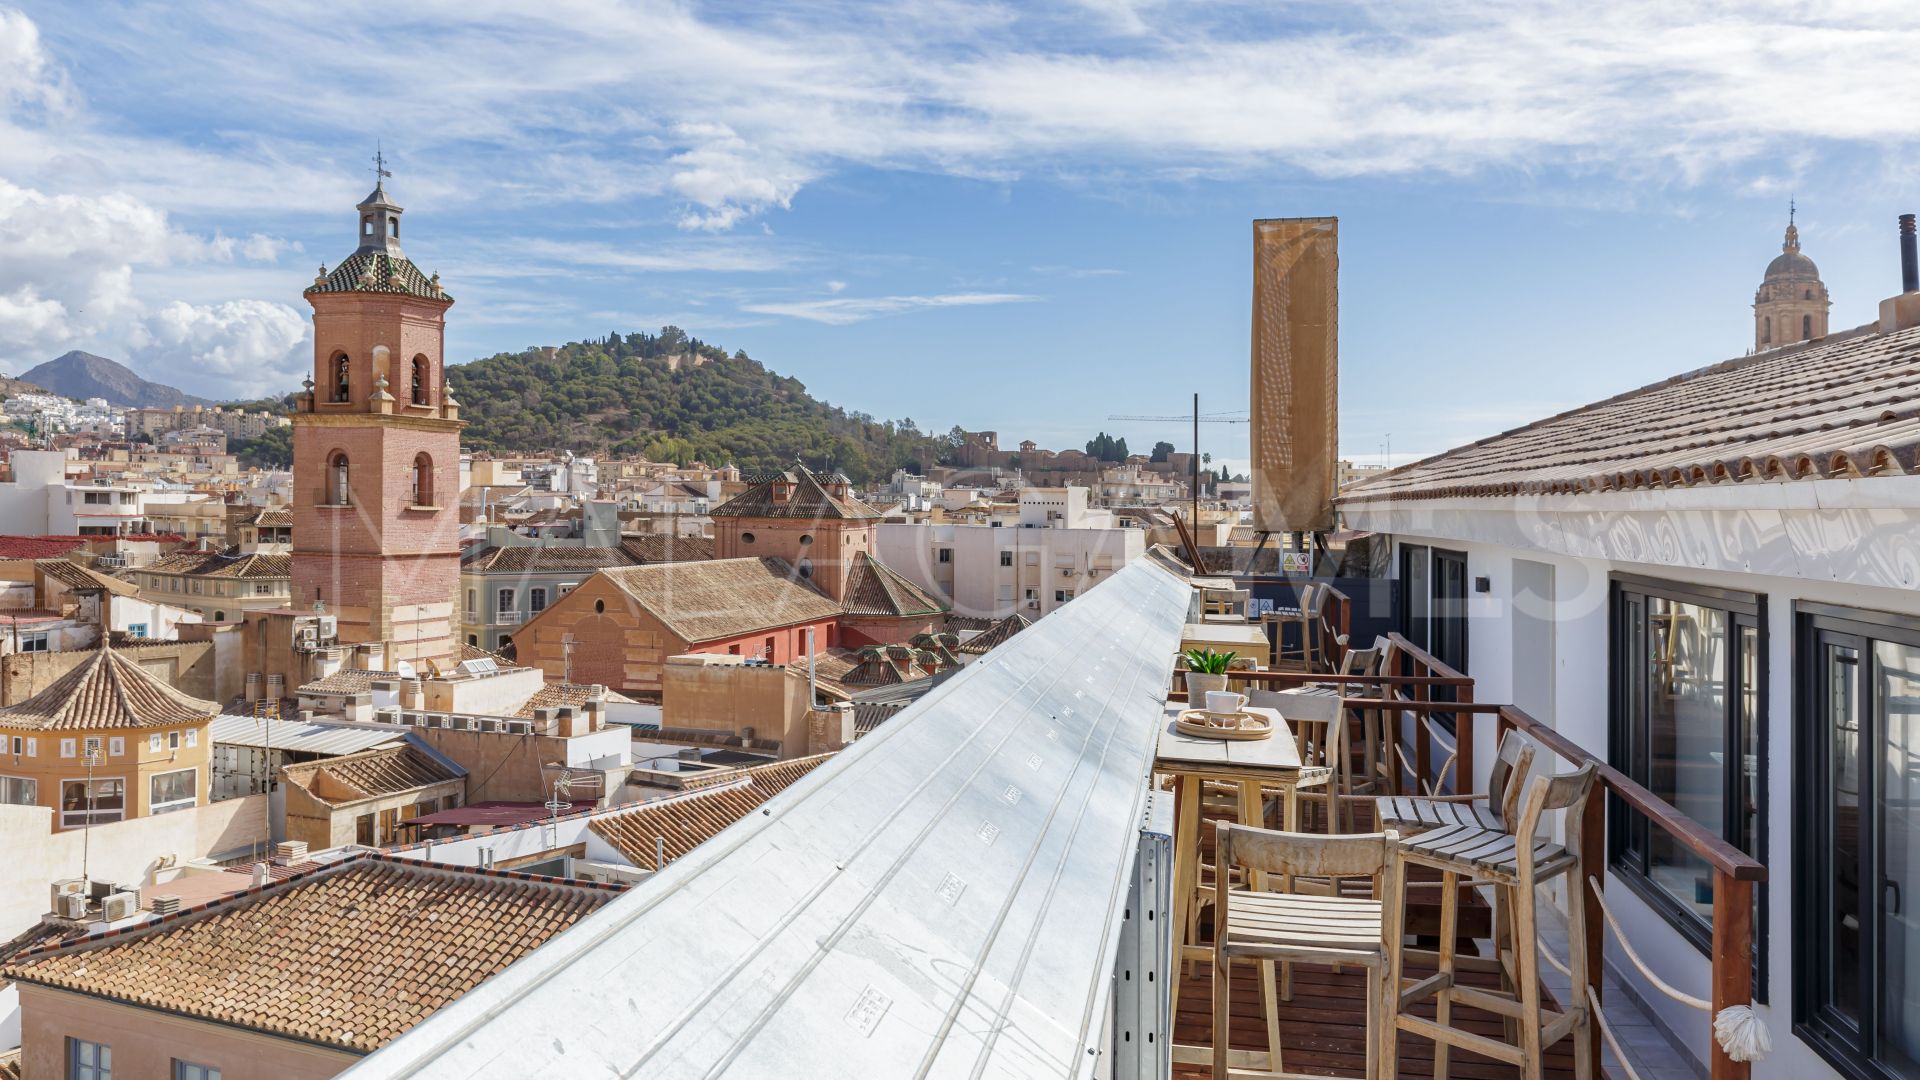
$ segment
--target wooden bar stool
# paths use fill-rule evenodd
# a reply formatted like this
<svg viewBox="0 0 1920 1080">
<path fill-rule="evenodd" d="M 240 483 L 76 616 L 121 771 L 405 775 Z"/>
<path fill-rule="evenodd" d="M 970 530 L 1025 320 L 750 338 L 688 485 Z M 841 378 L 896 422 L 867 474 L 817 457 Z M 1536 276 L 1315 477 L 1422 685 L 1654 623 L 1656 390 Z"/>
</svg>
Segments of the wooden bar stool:
<svg viewBox="0 0 1920 1080">
<path fill-rule="evenodd" d="M 1389 980 L 1397 969 L 1404 919 L 1393 833 L 1328 837 L 1278 832 L 1221 822 L 1216 826 L 1215 879 L 1224 883 L 1237 866 L 1254 890 L 1270 875 L 1280 875 L 1282 892 L 1223 890 L 1219 893 L 1213 986 L 1213 1077 L 1287 1077 L 1280 1040 L 1275 963 L 1292 961 L 1364 967 L 1368 973 L 1366 1000 L 1366 1077 L 1392 1076 L 1391 1057 L 1382 1050 L 1394 1036 L 1395 985 Z M 1255 1053 L 1231 1051 L 1231 967 L 1237 960 L 1258 962 L 1268 1049 L 1263 1063 Z M 1335 879 L 1369 878 L 1373 887 L 1369 898 L 1336 895 L 1297 895 L 1286 892 L 1296 874 Z"/>
<path fill-rule="evenodd" d="M 1534 743 L 1516 730 L 1509 730 L 1503 738 L 1490 774 L 1487 795 L 1423 796 L 1395 796 L 1378 799 L 1379 828 L 1397 830 L 1405 837 L 1443 826 L 1461 825 L 1504 832 L 1508 821 L 1513 819 L 1535 751 Z"/>
<path fill-rule="evenodd" d="M 1435 1041 L 1435 1080 L 1447 1077 L 1449 1048 L 1455 1046 L 1517 1066 L 1526 1080 L 1541 1080 L 1544 1049 L 1573 1034 L 1576 1080 L 1591 1080 L 1596 1074 L 1588 1031 L 1592 1013 L 1585 999 L 1569 1002 L 1557 1013 L 1541 1007 L 1535 908 L 1536 885 L 1567 872 L 1575 884 L 1569 909 L 1569 965 L 1575 994 L 1589 982 L 1583 898 L 1587 871 L 1580 860 L 1582 811 L 1594 785 L 1596 765 L 1590 761 L 1578 771 L 1535 780 L 1512 832 L 1464 824 L 1435 827 L 1398 844 L 1402 883 L 1410 866 L 1425 866 L 1442 872 L 1438 972 L 1403 989 L 1400 954 L 1392 958 L 1391 984 L 1398 993 L 1395 1027 Z M 1486 884 L 1506 893 L 1507 927 L 1496 924 L 1494 946 L 1499 965 L 1510 975 L 1512 989 L 1498 992 L 1455 984 L 1459 885 Z M 1497 1014 L 1517 1029 L 1518 1046 L 1448 1026 L 1454 1002 Z M 1564 809 L 1567 842 L 1564 846 L 1535 838 L 1543 814 Z M 1407 1008 L 1430 997 L 1436 1001 L 1436 1021 L 1410 1015 Z M 1392 1075 L 1395 1040 L 1387 1041 L 1383 1072 Z"/>
<path fill-rule="evenodd" d="M 1316 632 L 1324 599 L 1324 590 L 1319 584 L 1309 582 L 1302 585 L 1299 590 L 1297 607 L 1276 607 L 1270 614 L 1276 624 L 1274 644 L 1273 667 L 1278 670 L 1290 664 L 1299 664 L 1299 670 L 1312 672 L 1318 655 Z M 1289 649 L 1286 640 L 1286 628 L 1296 626 L 1299 640 L 1297 648 Z"/>
</svg>

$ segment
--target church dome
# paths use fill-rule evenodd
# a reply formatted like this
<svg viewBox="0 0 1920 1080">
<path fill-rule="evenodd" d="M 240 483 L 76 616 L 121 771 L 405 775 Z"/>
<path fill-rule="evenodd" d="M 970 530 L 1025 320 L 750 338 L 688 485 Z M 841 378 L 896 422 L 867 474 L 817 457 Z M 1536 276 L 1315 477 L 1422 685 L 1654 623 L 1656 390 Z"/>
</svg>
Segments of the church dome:
<svg viewBox="0 0 1920 1080">
<path fill-rule="evenodd" d="M 1818 278 L 1818 270 L 1813 260 L 1801 253 L 1797 228 L 1791 221 L 1787 228 L 1781 254 L 1773 259 L 1766 268 L 1764 279 L 1769 281 L 1786 278 Z"/>
<path fill-rule="evenodd" d="M 1819 276 L 1816 264 L 1810 258 L 1796 250 L 1788 250 L 1776 257 L 1768 264 L 1764 276 L 1767 281 L 1785 278 L 1815 278 Z"/>
</svg>

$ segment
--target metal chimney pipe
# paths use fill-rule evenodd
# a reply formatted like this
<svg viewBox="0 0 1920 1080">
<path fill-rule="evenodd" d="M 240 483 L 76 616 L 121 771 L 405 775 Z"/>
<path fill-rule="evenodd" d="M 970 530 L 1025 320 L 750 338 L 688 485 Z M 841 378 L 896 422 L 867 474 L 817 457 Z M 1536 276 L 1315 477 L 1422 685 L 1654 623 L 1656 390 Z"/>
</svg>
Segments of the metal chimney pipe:
<svg viewBox="0 0 1920 1080">
<path fill-rule="evenodd" d="M 1902 275 L 1902 293 L 1910 293 L 1920 290 L 1920 254 L 1916 254 L 1916 220 L 1914 214 L 1904 214 L 1899 216 L 1899 225 Z"/>
</svg>

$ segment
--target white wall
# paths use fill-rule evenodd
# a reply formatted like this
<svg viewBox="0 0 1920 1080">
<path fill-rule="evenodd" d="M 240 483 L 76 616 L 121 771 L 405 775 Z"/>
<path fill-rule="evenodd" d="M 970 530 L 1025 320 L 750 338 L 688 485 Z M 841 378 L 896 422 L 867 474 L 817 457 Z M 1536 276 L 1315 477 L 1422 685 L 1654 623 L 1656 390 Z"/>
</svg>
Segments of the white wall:
<svg viewBox="0 0 1920 1080">
<path fill-rule="evenodd" d="M 927 590 L 950 601 L 956 615 L 992 618 L 1016 612 L 1037 619 L 1066 602 L 1056 598 L 1062 589 L 1076 597 L 1145 552 L 1145 533 L 1138 529 L 1039 528 L 883 523 L 878 528 L 877 552 L 883 562 Z M 951 564 L 939 564 L 935 551 L 948 546 L 953 552 Z M 1001 566 L 1001 551 L 1011 552 L 1013 566 Z M 1036 593 L 1029 607 L 1028 588 Z"/>
<path fill-rule="evenodd" d="M 1800 600 L 1920 616 L 1920 487 L 1904 477 L 1870 481 L 1813 481 L 1725 490 L 1669 492 L 1668 505 L 1648 493 L 1524 500 L 1452 500 L 1432 506 L 1401 504 L 1390 511 L 1348 511 L 1349 527 L 1396 529 L 1396 542 L 1427 544 L 1467 553 L 1469 579 L 1488 577 L 1489 593 L 1469 593 L 1469 669 L 1478 702 L 1514 700 L 1514 560 L 1520 558 L 1552 565 L 1555 581 L 1553 726 L 1603 760 L 1609 748 L 1609 573 L 1617 572 L 1765 595 L 1767 656 L 1766 792 L 1767 923 L 1755 931 L 1767 939 L 1767 1004 L 1759 1012 L 1773 1035 L 1774 1052 L 1752 1070 L 1762 1080 L 1836 1075 L 1834 1070 L 1792 1033 L 1793 954 L 1793 605 Z M 1610 874 L 1605 895 L 1637 950 L 1662 977 L 1689 993 L 1710 998 L 1711 961 Z M 1632 974 L 1637 991 L 1703 1060 L 1712 1043 L 1707 1014 L 1675 1004 Z M 1483 790 L 1494 751 L 1493 725 L 1488 717 L 1478 725 L 1475 789 Z M 1544 754 L 1535 769 L 1565 767 Z M 1608 942 L 1607 955 L 1624 964 L 1616 942 Z"/>
<path fill-rule="evenodd" d="M 32 806 L 0 805 L 0 851 L 5 853 L 7 869 L 0 877 L 0 940 L 23 932 L 50 909 L 50 887 L 55 880 L 81 876 L 84 848 L 87 871 L 94 880 L 146 885 L 169 881 L 187 861 L 241 850 L 268 843 L 267 797 L 254 795 L 153 817 L 134 818 L 85 830 L 51 831 L 51 808 Z"/>
</svg>

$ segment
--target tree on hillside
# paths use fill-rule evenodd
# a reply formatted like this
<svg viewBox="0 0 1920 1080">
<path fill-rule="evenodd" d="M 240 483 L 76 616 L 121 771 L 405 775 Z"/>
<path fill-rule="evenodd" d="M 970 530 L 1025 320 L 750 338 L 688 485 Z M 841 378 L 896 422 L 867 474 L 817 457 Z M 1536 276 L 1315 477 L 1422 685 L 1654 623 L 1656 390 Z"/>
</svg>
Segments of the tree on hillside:
<svg viewBox="0 0 1920 1080">
<path fill-rule="evenodd" d="M 1124 437 L 1116 438 L 1102 431 L 1085 445 L 1085 451 L 1089 457 L 1106 462 L 1123 462 L 1129 455 Z"/>
<path fill-rule="evenodd" d="M 1165 462 L 1169 460 L 1171 454 L 1175 452 L 1175 446 L 1170 442 L 1162 440 L 1155 443 L 1151 451 L 1150 460 L 1154 462 Z"/>
</svg>

